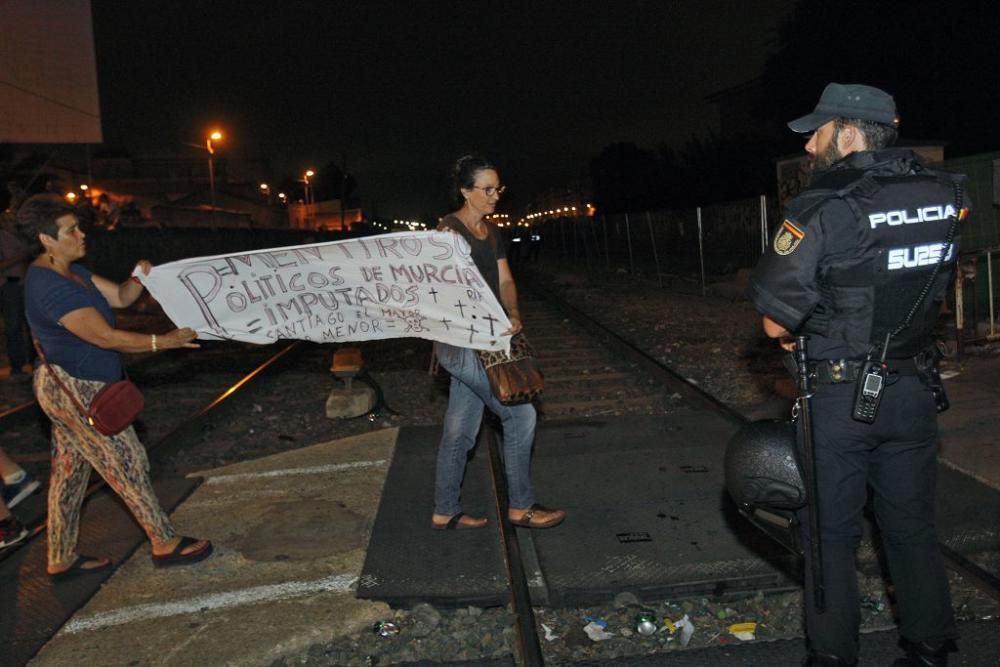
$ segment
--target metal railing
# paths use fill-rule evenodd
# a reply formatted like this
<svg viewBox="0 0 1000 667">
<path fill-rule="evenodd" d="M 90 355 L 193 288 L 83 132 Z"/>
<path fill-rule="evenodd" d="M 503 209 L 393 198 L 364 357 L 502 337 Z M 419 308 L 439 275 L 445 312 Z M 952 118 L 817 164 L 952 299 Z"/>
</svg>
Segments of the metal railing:
<svg viewBox="0 0 1000 667">
<path fill-rule="evenodd" d="M 965 345 L 991 342 L 1000 339 L 1000 334 L 997 330 L 997 299 L 992 257 L 994 253 L 1000 252 L 1000 247 L 992 247 L 973 252 L 960 254 L 958 275 L 954 285 L 954 310 L 955 338 L 957 345 L 957 354 L 961 359 Z M 984 270 L 986 278 L 985 286 L 979 278 Z M 981 316 L 984 309 L 986 312 L 985 317 Z"/>
<path fill-rule="evenodd" d="M 505 228 L 511 261 L 567 261 L 609 281 L 619 277 L 655 279 L 660 287 L 665 287 L 665 278 L 699 276 L 701 294 L 706 294 L 708 282 L 754 267 L 769 243 L 769 229 L 780 215 L 777 201 L 761 196 L 689 209 L 643 211 L 597 216 L 557 217 L 534 223 L 530 228 Z M 961 280 L 956 279 L 953 304 L 956 353 L 960 359 L 966 345 L 995 341 L 1000 337 L 992 256 L 1000 247 L 991 247 L 962 254 L 959 259 Z M 977 277 L 986 275 L 985 282 Z"/>
</svg>

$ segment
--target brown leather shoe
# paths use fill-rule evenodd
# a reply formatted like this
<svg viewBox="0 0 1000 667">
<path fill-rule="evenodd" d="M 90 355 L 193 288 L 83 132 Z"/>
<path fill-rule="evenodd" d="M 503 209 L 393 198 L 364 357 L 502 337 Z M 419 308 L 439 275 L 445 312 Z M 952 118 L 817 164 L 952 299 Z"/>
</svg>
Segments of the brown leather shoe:
<svg viewBox="0 0 1000 667">
<path fill-rule="evenodd" d="M 542 529 L 556 526 L 563 522 L 566 516 L 565 510 L 552 509 L 536 503 L 526 510 L 517 518 L 511 515 L 511 512 L 518 511 L 518 508 L 513 508 L 509 511 L 508 515 L 510 522 L 514 525 L 537 529 Z"/>
<path fill-rule="evenodd" d="M 437 523 L 432 519 L 432 528 L 438 530 L 453 530 L 476 529 L 485 527 L 488 523 L 488 519 L 484 517 L 480 517 L 469 515 L 463 512 L 459 512 L 449 518 L 447 522 L 443 523 Z"/>
</svg>

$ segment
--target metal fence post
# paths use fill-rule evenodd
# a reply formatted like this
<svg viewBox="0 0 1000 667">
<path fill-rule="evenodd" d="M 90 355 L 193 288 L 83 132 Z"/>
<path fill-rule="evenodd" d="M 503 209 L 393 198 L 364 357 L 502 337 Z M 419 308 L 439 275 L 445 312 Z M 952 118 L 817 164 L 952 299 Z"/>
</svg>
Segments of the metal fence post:
<svg viewBox="0 0 1000 667">
<path fill-rule="evenodd" d="M 580 236 L 586 262 L 588 275 L 591 271 L 591 261 L 589 249 L 590 248 L 585 228 L 580 231 Z M 582 224 L 582 220 L 578 215 L 573 218 L 574 222 L 574 229 Z"/>
<path fill-rule="evenodd" d="M 625 219 L 627 242 L 629 255 L 630 273 L 631 275 L 635 275 L 635 270 L 633 253 L 630 230 L 630 222 L 629 215 L 626 211 L 625 215 Z"/>
<path fill-rule="evenodd" d="M 765 254 L 768 242 L 768 219 L 766 197 L 763 193 L 760 197 L 760 217 L 761 239 L 761 254 Z"/>
<path fill-rule="evenodd" d="M 702 210 L 700 206 L 697 209 L 697 217 L 698 239 L 699 254 L 701 281 L 701 286 L 702 296 L 706 295 L 704 259 L 703 246 L 702 219 Z"/>
<path fill-rule="evenodd" d="M 604 234 L 605 250 L 606 258 L 606 272 L 610 274 L 610 258 L 608 241 L 607 230 L 607 220 L 606 215 L 602 215 L 603 226 Z"/>
<path fill-rule="evenodd" d="M 990 330 L 988 338 L 991 340 L 996 337 L 995 324 L 994 298 L 993 293 L 992 257 L 992 249 L 986 250 L 987 260 L 988 295 L 990 315 L 989 313 Z"/>
<path fill-rule="evenodd" d="M 964 305 L 963 301 L 964 297 L 963 289 L 964 275 L 959 265 L 955 281 L 954 289 L 955 293 L 955 320 L 956 342 L 956 354 L 958 359 L 962 360 L 964 349 L 964 343 L 963 339 L 964 335 Z"/>
<path fill-rule="evenodd" d="M 663 281 L 661 269 L 659 261 L 654 231 L 649 210 L 647 208 L 646 216 L 649 229 L 654 258 L 657 274 L 659 287 L 663 288 Z"/>
</svg>

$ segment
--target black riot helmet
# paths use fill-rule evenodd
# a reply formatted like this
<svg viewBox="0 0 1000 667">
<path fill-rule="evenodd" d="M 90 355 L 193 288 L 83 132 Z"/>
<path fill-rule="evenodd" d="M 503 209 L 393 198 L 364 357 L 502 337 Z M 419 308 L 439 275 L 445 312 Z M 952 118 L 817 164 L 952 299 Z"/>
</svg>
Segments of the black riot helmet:
<svg viewBox="0 0 1000 667">
<path fill-rule="evenodd" d="M 725 478 L 727 488 L 734 501 L 742 508 L 761 506 L 768 508 L 794 510 L 806 504 L 806 493 L 797 453 L 794 424 L 786 421 L 765 420 L 745 424 L 729 441 L 725 456 Z"/>
<path fill-rule="evenodd" d="M 731 438 L 727 446 L 724 465 L 727 490 L 743 514 L 759 528 L 791 551 L 801 553 L 801 544 L 798 525 L 794 512 L 806 504 L 806 489 L 799 461 L 794 423 L 776 420 L 765 420 L 747 423 Z"/>
</svg>

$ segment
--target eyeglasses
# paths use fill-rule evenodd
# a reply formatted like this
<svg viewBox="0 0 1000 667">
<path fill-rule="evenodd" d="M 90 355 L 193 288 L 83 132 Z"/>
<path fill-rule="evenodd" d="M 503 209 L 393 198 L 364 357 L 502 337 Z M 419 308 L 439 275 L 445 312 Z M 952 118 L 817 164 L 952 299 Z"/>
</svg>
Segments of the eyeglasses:
<svg viewBox="0 0 1000 667">
<path fill-rule="evenodd" d="M 506 191 L 506 186 L 502 185 L 498 187 L 490 186 L 485 187 L 481 186 L 477 186 L 473 185 L 472 188 L 482 190 L 486 196 L 491 197 L 495 195 L 501 195 Z"/>
</svg>

